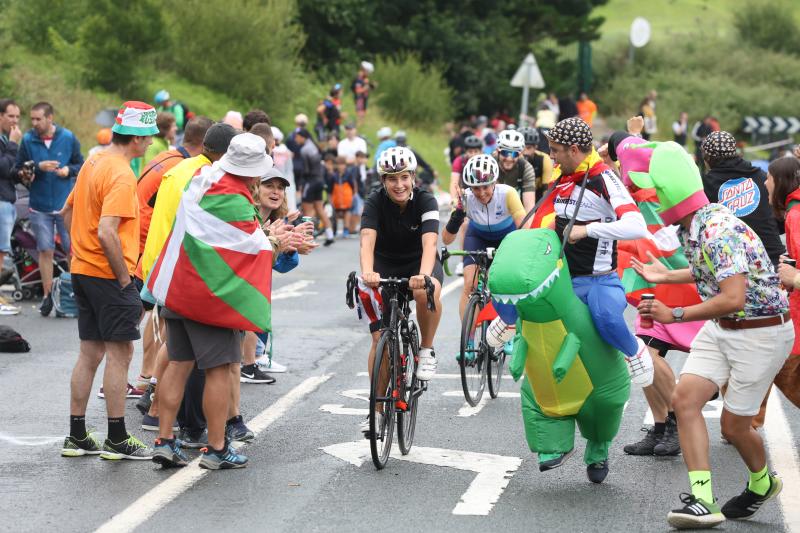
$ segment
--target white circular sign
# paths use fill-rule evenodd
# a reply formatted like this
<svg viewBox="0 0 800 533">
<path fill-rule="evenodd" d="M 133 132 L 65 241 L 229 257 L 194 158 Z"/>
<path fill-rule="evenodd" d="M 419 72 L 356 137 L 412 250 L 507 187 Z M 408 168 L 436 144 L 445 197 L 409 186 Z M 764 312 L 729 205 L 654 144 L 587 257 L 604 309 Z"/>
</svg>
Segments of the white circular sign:
<svg viewBox="0 0 800 533">
<path fill-rule="evenodd" d="M 636 17 L 632 23 L 630 33 L 630 40 L 632 45 L 637 48 L 640 48 L 644 46 L 649 42 L 651 35 L 651 27 L 649 23 L 644 17 Z"/>
</svg>

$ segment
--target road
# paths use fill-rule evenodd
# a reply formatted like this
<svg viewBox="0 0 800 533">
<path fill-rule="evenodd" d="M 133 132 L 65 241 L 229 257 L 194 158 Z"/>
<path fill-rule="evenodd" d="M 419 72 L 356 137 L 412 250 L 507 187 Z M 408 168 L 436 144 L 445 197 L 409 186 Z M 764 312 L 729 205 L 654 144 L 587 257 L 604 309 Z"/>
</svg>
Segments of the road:
<svg viewBox="0 0 800 533">
<path fill-rule="evenodd" d="M 374 531 L 377 526 L 413 531 L 665 531 L 667 511 L 678 505 L 678 494 L 688 490 L 682 458 L 627 457 L 621 446 L 642 436 L 640 430 L 649 413 L 641 392 L 633 390 L 610 460 L 611 472 L 603 485 L 589 484 L 581 458 L 584 442 L 576 438 L 578 452 L 563 468 L 541 474 L 524 440 L 517 384 L 505 379 L 501 399 L 487 401 L 479 411 L 466 409 L 460 392 L 455 355 L 459 331 L 457 308 L 459 288 L 455 285 L 443 299 L 445 312 L 436 341 L 440 369 L 422 400 L 413 452 L 404 460 L 395 453 L 384 471 L 375 471 L 357 427 L 366 412 L 368 330 L 344 304 L 344 276 L 357 265 L 358 240 L 347 240 L 316 252 L 291 273 L 274 277 L 275 358 L 291 368 L 273 385 L 242 385 L 242 411 L 259 436 L 242 450 L 251 458 L 247 469 L 221 472 L 202 471 L 194 464 L 182 470 L 163 470 L 148 462 L 108 462 L 93 458 L 62 459 L 58 452 L 68 425 L 69 375 L 79 349 L 75 320 L 40 317 L 29 301 L 19 316 L 1 318 L 28 338 L 34 348 L 30 354 L 0 354 L 0 389 L 6 399 L 0 412 L 0 530 L 13 532 L 164 531 Z M 726 523 L 725 531 L 800 531 L 800 510 L 795 496 L 800 490 L 797 449 L 800 413 L 777 392 L 769 405 L 767 435 L 772 466 L 781 473 L 786 486 L 780 502 L 770 502 L 752 522 Z M 715 493 L 723 501 L 744 489 L 746 472 L 734 449 L 719 440 L 719 408 L 710 404 L 706 413 L 710 429 Z M 91 397 L 86 422 L 105 432 L 104 401 Z M 152 443 L 153 434 L 139 430 L 140 417 L 130 401 L 126 421 L 138 437 Z M 683 365 L 684 355 L 672 352 L 667 359 L 676 369 Z M 133 363 L 130 377 L 138 374 L 138 363 Z"/>
</svg>

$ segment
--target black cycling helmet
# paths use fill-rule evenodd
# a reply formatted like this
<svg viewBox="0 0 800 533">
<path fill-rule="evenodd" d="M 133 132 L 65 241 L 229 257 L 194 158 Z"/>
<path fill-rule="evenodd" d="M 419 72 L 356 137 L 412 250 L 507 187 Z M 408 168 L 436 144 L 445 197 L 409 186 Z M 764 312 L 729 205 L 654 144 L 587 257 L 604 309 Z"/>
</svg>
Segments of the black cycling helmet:
<svg viewBox="0 0 800 533">
<path fill-rule="evenodd" d="M 469 135 L 464 139 L 464 144 L 467 149 L 475 149 L 473 148 L 481 149 L 483 148 L 483 144 L 481 140 L 477 136 L 473 135 Z"/>
<path fill-rule="evenodd" d="M 536 128 L 530 127 L 524 127 L 519 130 L 523 135 L 525 139 L 525 143 L 527 146 L 534 145 L 534 146 L 538 145 L 540 136 L 539 132 Z"/>
</svg>

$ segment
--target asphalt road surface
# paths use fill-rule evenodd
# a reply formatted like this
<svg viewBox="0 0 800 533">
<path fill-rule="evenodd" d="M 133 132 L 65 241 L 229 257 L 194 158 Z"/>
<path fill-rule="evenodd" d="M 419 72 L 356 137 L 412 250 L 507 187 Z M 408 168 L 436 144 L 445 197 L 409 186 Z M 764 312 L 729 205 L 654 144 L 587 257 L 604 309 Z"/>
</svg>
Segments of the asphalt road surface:
<svg viewBox="0 0 800 533">
<path fill-rule="evenodd" d="M 109 462 L 94 458 L 60 458 L 59 449 L 68 428 L 69 376 L 79 348 L 75 319 L 40 318 L 33 302 L 26 302 L 20 316 L 0 318 L 28 338 L 34 349 L 28 354 L 0 354 L 0 388 L 4 397 L 0 414 L 0 530 L 17 532 L 160 531 L 373 531 L 380 527 L 404 531 L 666 531 L 666 512 L 679 505 L 678 494 L 689 490 L 682 458 L 626 457 L 621 446 L 638 439 L 649 412 L 640 390 L 633 389 L 610 459 L 611 472 L 602 486 L 589 483 L 582 460 L 583 440 L 576 438 L 577 452 L 563 468 L 540 474 L 535 456 L 525 446 L 517 383 L 504 379 L 501 398 L 486 401 L 479 409 L 468 409 L 462 397 L 455 354 L 459 335 L 458 299 L 460 278 L 445 279 L 444 315 L 435 345 L 439 358 L 439 373 L 421 400 L 414 447 L 407 458 L 394 453 L 385 470 L 376 472 L 358 428 L 367 407 L 366 357 L 369 345 L 367 328 L 344 303 L 346 273 L 357 268 L 358 241 L 347 239 L 302 259 L 299 269 L 274 278 L 275 359 L 290 368 L 274 385 L 242 385 L 242 413 L 258 437 L 242 449 L 251 459 L 245 470 L 208 472 L 193 464 L 181 470 L 163 470 L 149 462 Z M 800 476 L 797 453 L 800 413 L 776 391 L 770 401 L 765 435 L 772 467 L 782 475 L 785 487 L 780 500 L 767 504 L 753 521 L 725 523 L 725 531 L 800 531 Z M 715 494 L 723 501 L 743 490 L 747 471 L 733 448 L 719 438 L 719 403 L 707 406 Z M 106 431 L 103 400 L 91 397 L 86 423 Z M 154 434 L 140 430 L 140 417 L 130 400 L 126 421 L 133 434 L 152 444 Z M 684 354 L 671 352 L 667 359 L 677 370 L 683 364 Z M 140 343 L 130 371 L 132 380 L 139 372 Z"/>
</svg>

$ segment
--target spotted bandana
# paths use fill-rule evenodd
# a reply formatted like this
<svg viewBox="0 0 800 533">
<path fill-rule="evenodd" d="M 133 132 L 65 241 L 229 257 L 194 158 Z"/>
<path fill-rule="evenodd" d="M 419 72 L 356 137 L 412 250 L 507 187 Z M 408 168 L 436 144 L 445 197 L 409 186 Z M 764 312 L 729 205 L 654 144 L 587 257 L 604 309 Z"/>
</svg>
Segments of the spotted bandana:
<svg viewBox="0 0 800 533">
<path fill-rule="evenodd" d="M 587 123 L 578 117 L 572 117 L 560 121 L 551 129 L 544 134 L 549 141 L 568 146 L 575 145 L 583 147 L 592 145 L 593 138 L 591 130 Z"/>
<path fill-rule="evenodd" d="M 704 155 L 711 158 L 720 159 L 735 157 L 737 154 L 736 145 L 736 141 L 733 135 L 725 131 L 715 131 L 708 135 L 702 143 L 702 151 Z"/>
</svg>

